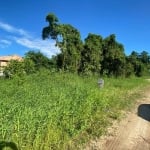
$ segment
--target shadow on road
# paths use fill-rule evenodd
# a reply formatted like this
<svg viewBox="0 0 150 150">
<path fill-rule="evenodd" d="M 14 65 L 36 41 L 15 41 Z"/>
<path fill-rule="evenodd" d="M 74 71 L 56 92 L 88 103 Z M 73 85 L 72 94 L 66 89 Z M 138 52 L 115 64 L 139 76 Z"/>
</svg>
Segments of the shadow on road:
<svg viewBox="0 0 150 150">
<path fill-rule="evenodd" d="M 148 121 L 150 121 L 150 104 L 141 104 L 138 108 L 138 116 Z"/>
<path fill-rule="evenodd" d="M 10 148 L 12 150 L 20 150 L 18 149 L 16 144 L 12 142 L 0 141 L 0 150 L 4 150 L 4 148 Z"/>
</svg>

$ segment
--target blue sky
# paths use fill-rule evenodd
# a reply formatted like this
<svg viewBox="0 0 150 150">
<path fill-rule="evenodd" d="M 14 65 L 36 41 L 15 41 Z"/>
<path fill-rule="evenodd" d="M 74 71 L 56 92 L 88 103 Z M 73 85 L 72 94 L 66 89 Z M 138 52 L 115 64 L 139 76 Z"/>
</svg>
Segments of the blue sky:
<svg viewBox="0 0 150 150">
<path fill-rule="evenodd" d="M 41 36 L 42 28 L 48 25 L 45 19 L 46 15 L 51 12 L 55 14 L 58 18 L 61 23 L 70 24 L 79 30 L 81 34 L 83 40 L 87 37 L 88 33 L 100 34 L 104 38 L 115 33 L 117 41 L 123 44 L 125 49 L 125 53 L 128 55 L 134 50 L 140 53 L 144 50 L 150 53 L 150 18 L 150 1 L 148 0 L 62 0 L 64 1 L 56 0 L 1 0 L 0 5 L 0 55 L 6 55 L 17 54 L 23 56 L 27 51 L 32 50 L 39 50 L 49 57 L 59 52 L 59 49 L 55 47 L 55 42 L 51 40 L 42 40 Z"/>
</svg>

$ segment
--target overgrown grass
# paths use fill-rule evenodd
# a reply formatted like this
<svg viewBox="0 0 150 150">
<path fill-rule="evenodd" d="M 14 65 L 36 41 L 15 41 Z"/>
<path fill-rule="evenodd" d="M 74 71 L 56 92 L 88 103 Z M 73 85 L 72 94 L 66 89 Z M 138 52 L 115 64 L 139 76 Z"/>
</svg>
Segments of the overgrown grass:
<svg viewBox="0 0 150 150">
<path fill-rule="evenodd" d="M 83 143 L 90 138 L 98 137 L 105 133 L 106 129 L 111 123 L 113 119 L 119 119 L 121 112 L 121 110 L 129 107 L 133 102 L 133 96 L 137 95 L 142 87 L 148 85 L 146 80 L 141 78 L 121 79 L 106 78 L 104 88 L 100 89 L 97 84 L 98 78 L 96 77 L 82 77 L 71 74 L 64 74 L 45 72 L 36 74 L 22 78 L 23 79 L 17 78 L 9 80 L 0 79 L 0 86 L 0 141 L 11 141 L 16 143 L 21 150 L 66 150 L 79 149 L 79 145 Z"/>
</svg>

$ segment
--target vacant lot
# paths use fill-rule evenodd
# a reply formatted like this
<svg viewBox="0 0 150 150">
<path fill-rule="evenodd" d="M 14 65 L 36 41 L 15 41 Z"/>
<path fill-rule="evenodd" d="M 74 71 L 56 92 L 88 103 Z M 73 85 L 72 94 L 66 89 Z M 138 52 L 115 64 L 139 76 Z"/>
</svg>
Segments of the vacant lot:
<svg viewBox="0 0 150 150">
<path fill-rule="evenodd" d="M 0 133 L 1 141 L 9 142 L 10 141 L 15 143 L 20 148 L 24 150 L 32 150 L 51 149 L 55 150 L 64 149 L 79 149 L 80 145 L 93 138 L 99 137 L 106 132 L 107 127 L 111 125 L 113 120 L 120 118 L 122 110 L 129 108 L 134 104 L 134 99 L 139 96 L 140 90 L 144 87 L 148 85 L 147 80 L 139 78 L 123 79 L 118 79 L 106 78 L 104 88 L 100 89 L 97 84 L 98 77 L 82 77 L 71 74 L 66 74 L 52 73 L 46 71 L 21 78 L 16 78 L 9 80 L 0 79 L 0 84 Z"/>
<path fill-rule="evenodd" d="M 119 123 L 115 123 L 109 130 L 110 131 L 106 136 L 102 136 L 101 139 L 100 139 L 96 141 L 92 141 L 90 145 L 86 148 L 89 150 L 92 150 L 93 148 L 96 150 L 150 150 L 150 104 L 150 87 L 143 92 L 143 96 L 139 99 L 138 99 L 136 104 L 133 110 L 129 112 L 127 112 L 126 116 Z"/>
</svg>

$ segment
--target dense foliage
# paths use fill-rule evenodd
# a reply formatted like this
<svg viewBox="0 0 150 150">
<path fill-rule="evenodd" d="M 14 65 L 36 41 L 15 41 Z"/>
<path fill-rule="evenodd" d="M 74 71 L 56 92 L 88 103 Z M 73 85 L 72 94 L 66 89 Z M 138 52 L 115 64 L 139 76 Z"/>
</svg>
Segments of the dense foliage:
<svg viewBox="0 0 150 150">
<path fill-rule="evenodd" d="M 74 72 L 77 72 L 79 68 L 78 67 L 80 62 L 81 56 L 82 41 L 81 40 L 79 31 L 69 24 L 62 24 L 58 23 L 58 20 L 54 14 L 49 14 L 46 18 L 46 20 L 49 22 L 49 26 L 44 28 L 43 30 L 43 34 L 42 35 L 43 39 L 51 37 L 50 38 L 57 40 L 56 41 L 56 45 L 58 45 L 61 51 L 61 54 L 59 55 L 59 59 L 56 60 L 60 61 L 56 63 L 60 65 L 59 67 L 62 68 L 63 71 L 66 70 Z"/>
<path fill-rule="evenodd" d="M 69 24 L 60 24 L 58 18 L 53 14 L 47 14 L 46 20 L 49 24 L 48 26 L 43 28 L 42 35 L 43 39 L 50 38 L 56 41 L 56 45 L 60 48 L 61 53 L 58 54 L 49 58 L 44 55 L 39 51 L 30 51 L 26 53 L 23 62 L 11 61 L 5 69 L 4 73 L 7 78 L 11 76 L 16 75 L 20 76 L 24 74 L 30 74 L 40 70 L 44 68 L 55 71 L 59 71 L 76 73 L 80 74 L 89 75 L 97 74 L 102 76 L 113 77 L 123 77 L 138 76 L 138 77 L 150 75 L 150 56 L 145 50 L 140 53 L 135 52 L 137 51 L 132 51 L 130 55 L 126 57 L 124 50 L 124 46 L 116 40 L 115 34 L 112 34 L 105 38 L 102 37 L 102 36 L 90 33 L 88 34 L 83 43 L 80 36 L 80 32 L 75 28 Z"/>
<path fill-rule="evenodd" d="M 61 49 L 61 53 L 55 56 L 55 60 L 56 68 L 62 69 L 64 71 L 68 71 L 81 73 L 86 74 L 94 74 L 96 73 L 107 76 L 113 76 L 117 77 L 120 76 L 124 77 L 128 77 L 132 75 L 141 76 L 150 74 L 150 57 L 146 51 L 143 51 L 140 55 L 134 51 L 127 57 L 124 52 L 124 47 L 121 43 L 117 42 L 114 33 L 104 39 L 99 35 L 89 33 L 87 37 L 82 43 L 79 31 L 70 25 L 66 24 L 60 24 L 58 18 L 53 14 L 47 14 L 46 20 L 50 24 L 46 27 L 44 27 L 42 33 L 43 39 L 50 38 L 56 40 L 56 45 Z"/>
<path fill-rule="evenodd" d="M 0 114 L 0 137 L 2 141 L 14 141 L 20 149 L 25 150 L 77 150 L 79 145 L 89 139 L 98 137 L 104 133 L 105 133 L 107 127 L 111 124 L 112 120 L 116 119 L 120 117 L 120 110 L 129 107 L 133 102 L 133 95 L 139 93 L 139 89 L 148 84 L 146 80 L 141 78 L 132 78 L 123 80 L 121 79 L 105 78 L 105 85 L 103 89 L 100 89 L 97 84 L 98 77 L 81 77 L 75 74 L 63 73 L 53 73 L 47 70 L 43 70 L 35 74 L 25 76 L 23 81 L 21 78 L 15 78 L 8 80 L 0 79 L 0 107 L 1 105 Z"/>
</svg>

